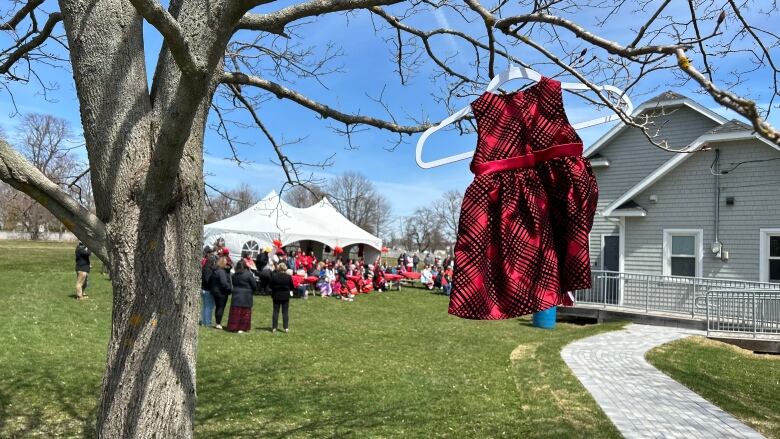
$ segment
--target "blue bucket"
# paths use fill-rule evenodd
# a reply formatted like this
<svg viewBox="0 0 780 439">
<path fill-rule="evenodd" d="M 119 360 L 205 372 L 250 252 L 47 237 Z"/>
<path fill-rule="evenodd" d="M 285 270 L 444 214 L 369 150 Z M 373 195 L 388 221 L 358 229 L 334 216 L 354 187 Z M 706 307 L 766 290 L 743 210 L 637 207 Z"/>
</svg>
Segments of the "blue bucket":
<svg viewBox="0 0 780 439">
<path fill-rule="evenodd" d="M 532 322 L 533 326 L 540 328 L 547 329 L 554 329 L 556 323 L 557 307 L 554 306 L 544 311 L 537 312 L 533 314 Z"/>
</svg>

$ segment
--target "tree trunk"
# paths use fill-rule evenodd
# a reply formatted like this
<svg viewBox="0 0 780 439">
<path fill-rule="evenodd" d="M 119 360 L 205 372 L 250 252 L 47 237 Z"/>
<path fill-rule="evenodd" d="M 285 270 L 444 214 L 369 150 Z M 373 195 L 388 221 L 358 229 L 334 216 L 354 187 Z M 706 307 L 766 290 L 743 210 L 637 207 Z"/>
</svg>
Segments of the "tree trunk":
<svg viewBox="0 0 780 439">
<path fill-rule="evenodd" d="M 191 437 L 196 397 L 195 374 L 199 288 L 197 261 L 201 240 L 202 216 L 196 206 L 202 205 L 202 197 L 198 191 L 191 191 L 160 224 L 149 224 L 133 215 L 109 230 L 113 295 L 113 321 L 97 424 L 97 436 L 109 438 L 130 437 Z"/>
</svg>

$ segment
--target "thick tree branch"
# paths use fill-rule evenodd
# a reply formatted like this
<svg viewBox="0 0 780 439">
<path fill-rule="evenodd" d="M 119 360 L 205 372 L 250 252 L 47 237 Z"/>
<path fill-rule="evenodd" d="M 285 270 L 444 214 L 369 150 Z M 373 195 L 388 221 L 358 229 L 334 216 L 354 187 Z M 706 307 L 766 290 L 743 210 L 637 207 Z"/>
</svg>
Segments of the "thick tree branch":
<svg viewBox="0 0 780 439">
<path fill-rule="evenodd" d="M 185 37 L 181 27 L 175 18 L 158 3 L 154 0 L 130 0 L 141 16 L 159 31 L 162 35 L 176 63 L 185 76 L 191 77 L 205 73 L 205 67 L 198 62 L 192 51 L 189 43 Z"/>
<path fill-rule="evenodd" d="M 245 74 L 225 72 L 222 77 L 220 82 L 227 84 L 240 84 L 258 87 L 266 90 L 274 94 L 279 98 L 285 98 L 318 113 L 324 118 L 330 118 L 348 124 L 359 124 L 373 126 L 382 129 L 386 129 L 393 132 L 410 134 L 424 131 L 432 125 L 424 124 L 406 126 L 367 116 L 347 114 L 315 101 L 295 91 L 273 82 L 256 76 L 250 76 Z"/>
<path fill-rule="evenodd" d="M 93 251 L 104 263 L 108 263 L 109 259 L 105 243 L 106 239 L 105 225 L 93 214 L 69 195 L 57 185 L 52 182 L 42 173 L 8 145 L 5 141 L 0 140 L 0 179 L 20 191 L 31 197 L 48 210 Z"/>
<path fill-rule="evenodd" d="M 743 98 L 727 90 L 719 89 L 692 65 L 682 49 L 678 49 L 676 53 L 680 68 L 693 79 L 702 87 L 720 104 L 740 114 L 748 119 L 757 133 L 773 143 L 780 146 L 780 132 L 765 120 L 760 113 L 754 101 Z"/>
<path fill-rule="evenodd" d="M 285 26 L 294 21 L 307 17 L 317 16 L 326 13 L 345 11 L 356 9 L 367 8 L 374 6 L 385 5 L 400 3 L 402 0 L 314 0 L 287 7 L 275 12 L 266 14 L 247 14 L 240 20 L 237 29 L 244 29 L 264 31 L 280 35 L 284 35 L 284 30 Z"/>
</svg>

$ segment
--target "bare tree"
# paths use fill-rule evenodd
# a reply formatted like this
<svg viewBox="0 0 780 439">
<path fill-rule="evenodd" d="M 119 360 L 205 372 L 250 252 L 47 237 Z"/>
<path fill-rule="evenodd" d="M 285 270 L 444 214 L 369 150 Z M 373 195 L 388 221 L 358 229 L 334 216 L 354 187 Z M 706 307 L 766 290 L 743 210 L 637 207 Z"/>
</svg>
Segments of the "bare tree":
<svg viewBox="0 0 780 439">
<path fill-rule="evenodd" d="M 333 178 L 328 182 L 327 191 L 331 201 L 336 209 L 349 220 L 370 233 L 379 234 L 389 222 L 391 209 L 389 201 L 377 191 L 372 182 L 362 174 L 350 171 Z"/>
<path fill-rule="evenodd" d="M 417 251 L 433 251 L 445 248 L 446 242 L 442 230 L 443 220 L 432 207 L 421 207 L 416 209 L 412 215 L 406 219 L 404 233 L 408 242 L 412 242 Z"/>
<path fill-rule="evenodd" d="M 39 201 L 111 268 L 113 291 L 112 325 L 96 427 L 99 437 L 191 437 L 195 404 L 195 369 L 198 303 L 192 297 L 199 287 L 197 264 L 204 213 L 203 140 L 209 110 L 222 111 L 213 99 L 230 100 L 236 110 L 247 111 L 274 150 L 290 184 L 300 182 L 298 163 L 288 157 L 283 142 L 277 141 L 256 110 L 265 94 L 287 99 L 352 129 L 371 126 L 399 133 L 415 133 L 427 128 L 428 124 L 404 124 L 340 110 L 315 101 L 287 87 L 294 82 L 281 76 L 312 71 L 291 59 L 292 53 L 276 55 L 274 41 L 304 37 L 295 33 L 295 25 L 322 14 L 354 10 L 397 2 L 393 0 L 319 0 L 299 3 L 260 13 L 249 12 L 266 1 L 238 0 L 172 0 L 167 9 L 155 0 L 61 0 L 53 13 L 42 0 L 4 2 L 0 25 L 10 43 L 0 51 L 0 73 L 5 81 L 21 83 L 37 81 L 35 62 L 67 62 L 74 78 L 90 169 L 96 212 L 92 213 L 5 142 L 0 142 L 0 179 Z M 153 74 L 147 74 L 142 22 L 147 21 L 164 39 Z M 280 60 L 279 74 L 254 69 L 249 60 L 259 52 L 263 59 Z M 257 41 L 234 53 L 236 35 L 257 34 Z"/>
<path fill-rule="evenodd" d="M 431 207 L 440 221 L 442 234 L 451 243 L 455 241 L 457 234 L 461 208 L 463 200 L 463 193 L 455 190 L 451 190 L 444 193 L 441 198 L 435 201 Z"/>
<path fill-rule="evenodd" d="M 285 200 L 292 206 L 300 208 L 306 208 L 311 206 L 322 200 L 322 198 L 328 195 L 325 190 L 316 184 L 308 184 L 306 185 L 298 185 L 287 191 L 283 196 Z"/>
<path fill-rule="evenodd" d="M 197 303 L 191 297 L 198 288 L 197 260 L 204 212 L 203 139 L 209 113 L 237 156 L 240 144 L 229 132 L 231 112 L 245 112 L 273 152 L 290 186 L 306 181 L 305 167 L 325 165 L 295 160 L 274 127 L 265 125 L 262 110 L 266 102 L 277 97 L 326 118 L 353 148 L 353 134 L 370 126 L 392 133 L 391 148 L 431 124 L 399 118 L 403 111 L 384 102 L 381 89 L 367 91 L 387 113 L 385 119 L 316 101 L 296 90 L 299 82 L 320 83 L 322 76 L 343 71 L 332 62 L 343 54 L 338 45 L 316 54 L 303 43 L 319 23 L 314 17 L 330 13 L 368 11 L 374 19 L 376 34 L 388 41 L 400 83 L 405 84 L 412 76 L 424 73 L 440 88 L 433 98 L 450 110 L 462 105 L 462 98 L 480 93 L 501 64 L 531 62 L 549 76 L 573 78 L 590 86 L 589 100 L 619 113 L 624 124 L 640 129 L 658 147 L 671 149 L 648 117 L 632 119 L 595 85 L 610 82 L 631 94 L 644 79 L 669 70 L 677 76 L 673 86 L 692 81 L 717 102 L 746 117 L 761 136 L 780 145 L 780 133 L 765 120 L 778 94 L 778 34 L 760 21 L 777 13 L 775 2 L 717 0 L 614 2 L 561 0 L 506 2 L 402 2 L 398 0 L 307 0 L 277 6 L 266 0 L 171 0 L 166 10 L 157 0 L 60 0 L 55 6 L 40 0 L 3 2 L 0 27 L 6 38 L 0 52 L 0 85 L 34 83 L 45 93 L 49 84 L 37 77 L 37 63 L 67 64 L 74 79 L 90 168 L 95 207 L 94 214 L 7 144 L 0 140 L 0 179 L 40 202 L 111 268 L 113 291 L 112 326 L 97 422 L 99 437 L 191 437 L 195 403 L 195 364 L 197 340 Z M 587 18 L 601 25 L 637 12 L 647 19 L 637 30 L 622 29 L 622 43 L 598 35 L 579 21 Z M 164 38 L 153 75 L 147 72 L 142 22 L 146 21 Z M 452 18 L 451 26 L 426 28 L 420 14 L 445 13 Z M 383 220 L 347 205 L 370 231 Z M 762 82 L 769 87 L 750 87 L 743 96 L 729 90 L 746 81 Z M 448 52 L 431 40 L 447 37 L 460 49 Z M 473 129 L 468 118 L 454 128 L 467 132 Z M 768 106 L 757 106 L 757 98 L 767 98 Z"/>
<path fill-rule="evenodd" d="M 255 190 L 245 183 L 241 183 L 237 188 L 225 192 L 214 189 L 206 192 L 206 199 L 204 205 L 204 220 L 206 224 L 214 222 L 237 214 L 247 209 L 258 202 L 259 198 Z"/>
</svg>

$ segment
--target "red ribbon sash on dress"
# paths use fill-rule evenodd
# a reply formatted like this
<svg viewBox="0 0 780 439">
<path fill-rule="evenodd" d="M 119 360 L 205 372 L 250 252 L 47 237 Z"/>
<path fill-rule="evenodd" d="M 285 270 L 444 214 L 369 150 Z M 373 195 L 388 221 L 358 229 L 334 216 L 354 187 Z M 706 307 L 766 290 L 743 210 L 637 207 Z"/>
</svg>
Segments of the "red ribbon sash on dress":
<svg viewBox="0 0 780 439">
<path fill-rule="evenodd" d="M 505 159 L 492 161 L 479 164 L 471 164 L 471 170 L 476 176 L 515 169 L 533 167 L 535 164 L 545 162 L 558 157 L 571 156 L 577 156 L 581 155 L 583 151 L 583 147 L 582 143 L 569 143 L 554 146 L 528 154 Z"/>
</svg>

